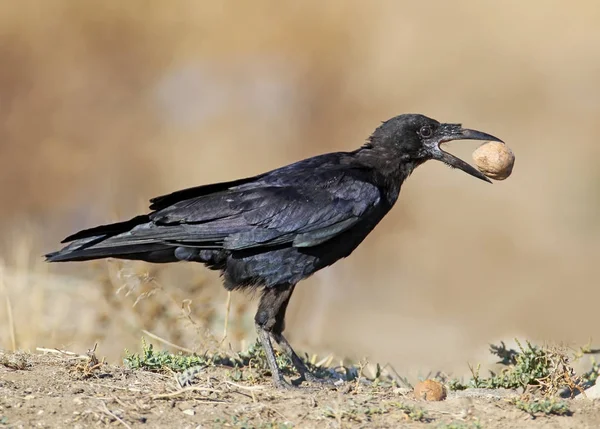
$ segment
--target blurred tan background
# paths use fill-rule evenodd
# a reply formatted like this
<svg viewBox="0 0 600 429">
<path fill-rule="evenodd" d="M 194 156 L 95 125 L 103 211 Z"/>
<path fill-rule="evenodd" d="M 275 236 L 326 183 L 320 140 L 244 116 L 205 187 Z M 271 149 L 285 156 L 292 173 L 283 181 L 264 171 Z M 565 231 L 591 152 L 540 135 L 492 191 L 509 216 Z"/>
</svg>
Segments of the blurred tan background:
<svg viewBox="0 0 600 429">
<path fill-rule="evenodd" d="M 147 199 L 185 187 L 253 175 L 322 152 L 356 149 L 380 122 L 401 113 L 419 112 L 442 121 L 457 122 L 499 136 L 513 148 L 517 159 L 512 177 L 491 186 L 433 161 L 418 169 L 405 184 L 397 206 L 352 256 L 300 284 L 288 312 L 288 336 L 300 351 L 392 364 L 399 373 L 425 373 L 431 369 L 464 373 L 467 361 L 486 360 L 488 343 L 518 337 L 580 344 L 600 336 L 599 308 L 600 218 L 600 3 L 592 0 L 573 3 L 546 1 L 335 1 L 323 2 L 101 1 L 49 0 L 0 3 L 0 253 L 0 347 L 30 349 L 41 346 L 83 351 L 99 341 L 99 353 L 117 362 L 125 348 L 137 350 L 143 328 L 184 347 L 201 350 L 212 333 L 218 340 L 222 334 L 226 295 L 217 276 L 198 265 L 155 266 L 111 261 L 47 265 L 40 255 L 59 247 L 59 240 L 76 230 L 125 218 L 147 209 Z M 252 320 L 255 303 L 235 293 L 227 343 L 238 349 L 254 339 Z M 468 161 L 476 143 L 457 142 L 449 149 Z"/>
</svg>

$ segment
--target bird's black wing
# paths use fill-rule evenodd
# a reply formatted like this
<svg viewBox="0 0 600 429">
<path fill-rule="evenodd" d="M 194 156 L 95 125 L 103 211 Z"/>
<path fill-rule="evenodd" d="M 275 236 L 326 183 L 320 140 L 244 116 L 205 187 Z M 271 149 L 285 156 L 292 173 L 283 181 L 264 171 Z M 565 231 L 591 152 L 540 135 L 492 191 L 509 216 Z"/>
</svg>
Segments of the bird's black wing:
<svg viewBox="0 0 600 429">
<path fill-rule="evenodd" d="M 212 194 L 225 191 L 234 187 L 260 180 L 265 174 L 255 176 L 231 181 L 198 186 L 177 191 L 169 194 L 163 195 L 150 199 L 150 210 L 162 210 L 180 201 L 186 200 Z"/>
<path fill-rule="evenodd" d="M 380 199 L 380 189 L 369 181 L 370 171 L 362 166 L 353 164 L 352 157 L 345 153 L 333 153 L 307 159 L 252 178 L 192 188 L 152 199 L 154 211 L 125 222 L 101 226 L 78 232 L 63 241 L 73 241 L 68 247 L 49 256 L 55 260 L 62 260 L 141 252 L 173 246 L 194 247 L 209 249 L 223 249 L 231 251 L 279 246 L 310 247 L 326 242 L 355 225 L 375 208 Z"/>
<path fill-rule="evenodd" d="M 239 250 L 286 245 L 297 247 L 312 247 L 331 239 L 354 225 L 379 202 L 380 192 L 376 186 L 362 179 L 361 172 L 346 166 L 339 168 L 329 165 L 322 165 L 318 168 L 304 169 L 301 165 L 290 171 L 280 171 L 261 180 L 246 183 L 213 193 L 179 201 L 150 214 L 148 222 L 137 226 L 126 233 L 111 237 L 95 246 L 106 246 L 160 243 L 180 246 L 213 249 Z"/>
<path fill-rule="evenodd" d="M 239 250 L 288 244 L 297 247 L 312 247 L 331 239 L 359 222 L 362 216 L 376 205 L 380 199 L 378 187 L 366 182 L 359 182 L 339 173 L 334 185 L 319 189 L 303 186 L 255 186 L 251 188 L 235 189 L 203 197 L 182 201 L 150 215 L 151 223 L 132 229 L 129 239 L 156 240 L 182 246 Z"/>
</svg>

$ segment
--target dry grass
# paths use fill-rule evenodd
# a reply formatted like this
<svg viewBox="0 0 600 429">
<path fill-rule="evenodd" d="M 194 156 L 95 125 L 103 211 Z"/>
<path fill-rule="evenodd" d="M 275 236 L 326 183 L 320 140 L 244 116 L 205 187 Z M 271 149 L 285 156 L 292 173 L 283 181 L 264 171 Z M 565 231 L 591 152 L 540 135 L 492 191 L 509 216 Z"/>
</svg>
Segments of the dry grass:
<svg viewBox="0 0 600 429">
<path fill-rule="evenodd" d="M 37 353 L 0 353 L 0 423 L 15 426 L 46 426 L 83 424 L 118 425 L 130 428 L 199 425 L 213 427 L 274 428 L 329 428 L 374 426 L 379 427 L 425 427 L 451 429 L 503 429 L 511 427 L 545 427 L 549 424 L 556 428 L 585 427 L 594 424 L 600 417 L 598 408 L 590 401 L 562 400 L 556 397 L 541 398 L 532 394 L 520 395 L 516 391 L 472 388 L 458 392 L 450 392 L 446 401 L 429 402 L 416 399 L 410 389 L 397 388 L 392 377 L 382 376 L 376 380 L 360 376 L 362 364 L 342 371 L 338 368 L 320 368 L 329 374 L 353 374 L 355 378 L 337 378 L 336 387 L 325 388 L 308 385 L 293 391 L 273 390 L 269 376 L 261 368 L 261 356 L 259 350 L 251 349 L 226 359 L 223 354 L 195 356 L 203 360 L 204 365 L 185 368 L 180 364 L 195 365 L 187 356 L 166 354 L 148 347 L 136 358 L 130 356 L 128 368 L 114 366 L 102 361 L 95 355 L 99 351 L 94 347 L 82 355 L 64 350 L 39 348 Z M 134 359 L 145 365 L 152 364 L 152 371 L 130 367 Z M 524 414 L 536 421 L 522 426 Z M 239 382 L 234 369 L 246 373 Z M 176 372 L 169 369 L 176 360 Z"/>
</svg>

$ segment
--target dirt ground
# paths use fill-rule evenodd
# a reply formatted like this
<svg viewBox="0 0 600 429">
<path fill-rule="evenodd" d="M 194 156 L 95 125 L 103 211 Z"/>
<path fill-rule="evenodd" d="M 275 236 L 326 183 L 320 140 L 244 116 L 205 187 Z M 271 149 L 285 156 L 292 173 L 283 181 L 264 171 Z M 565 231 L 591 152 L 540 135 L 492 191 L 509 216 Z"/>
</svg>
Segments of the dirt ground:
<svg viewBox="0 0 600 429">
<path fill-rule="evenodd" d="M 192 386 L 182 388 L 177 385 L 173 376 L 103 364 L 91 369 L 80 356 L 49 352 L 33 354 L 25 353 L 3 353 L 5 365 L 0 365 L 0 426 L 11 428 L 99 427 L 110 426 L 156 428 L 160 427 L 201 428 L 226 427 L 259 428 L 424 427 L 465 429 L 486 428 L 596 428 L 600 419 L 600 402 L 588 399 L 568 399 L 571 416 L 531 416 L 515 407 L 510 400 L 520 396 L 518 392 L 507 390 L 468 389 L 460 392 L 449 392 L 446 400 L 438 402 L 417 401 L 410 389 L 376 386 L 353 382 L 327 388 L 311 385 L 288 391 L 272 389 L 267 379 L 251 383 L 229 381 L 228 369 L 220 367 L 206 368 L 198 373 Z"/>
</svg>

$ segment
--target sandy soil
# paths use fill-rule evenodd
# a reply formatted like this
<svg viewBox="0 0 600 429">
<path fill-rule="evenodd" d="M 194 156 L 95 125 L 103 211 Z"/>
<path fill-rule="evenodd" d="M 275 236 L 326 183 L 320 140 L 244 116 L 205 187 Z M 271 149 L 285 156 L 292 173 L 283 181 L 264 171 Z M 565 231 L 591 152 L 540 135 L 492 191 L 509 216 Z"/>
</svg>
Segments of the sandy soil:
<svg viewBox="0 0 600 429">
<path fill-rule="evenodd" d="M 0 424 L 10 428 L 41 427 L 72 427 L 76 428 L 111 426 L 155 428 L 162 427 L 196 428 L 215 427 L 276 428 L 401 427 L 451 427 L 459 429 L 482 428 L 597 428 L 600 421 L 600 408 L 597 400 L 573 399 L 568 400 L 572 415 L 532 418 L 509 402 L 520 394 L 513 391 L 470 389 L 460 392 L 450 392 L 446 400 L 438 402 L 417 401 L 409 389 L 360 385 L 354 382 L 335 387 L 325 388 L 308 385 L 291 391 L 273 390 L 266 379 L 256 384 L 230 382 L 227 368 L 208 368 L 196 375 L 196 381 L 189 387 L 180 389 L 171 376 L 101 364 L 90 371 L 87 362 L 76 356 L 53 354 L 4 353 L 3 361 L 13 363 L 0 365 Z M 417 413 L 410 416 L 411 406 Z M 419 419 L 420 409 L 425 413 Z"/>
</svg>

